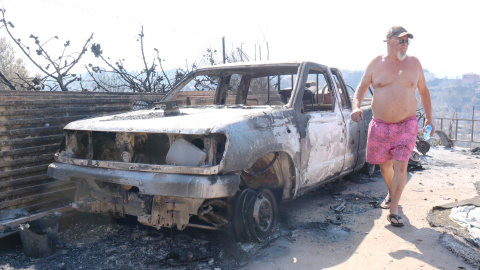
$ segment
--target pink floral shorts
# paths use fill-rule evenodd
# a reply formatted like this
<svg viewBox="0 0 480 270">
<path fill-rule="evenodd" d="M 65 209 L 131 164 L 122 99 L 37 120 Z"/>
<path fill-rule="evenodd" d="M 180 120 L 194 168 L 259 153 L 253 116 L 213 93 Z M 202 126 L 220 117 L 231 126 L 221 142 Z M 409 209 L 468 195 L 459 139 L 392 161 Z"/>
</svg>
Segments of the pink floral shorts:
<svg viewBox="0 0 480 270">
<path fill-rule="evenodd" d="M 418 124 L 415 114 L 397 123 L 387 123 L 378 119 L 373 118 L 369 125 L 367 144 L 367 154 L 366 161 L 371 164 L 380 164 L 393 159 L 401 161 L 408 161 L 416 143 L 416 138 L 418 131 Z"/>
</svg>

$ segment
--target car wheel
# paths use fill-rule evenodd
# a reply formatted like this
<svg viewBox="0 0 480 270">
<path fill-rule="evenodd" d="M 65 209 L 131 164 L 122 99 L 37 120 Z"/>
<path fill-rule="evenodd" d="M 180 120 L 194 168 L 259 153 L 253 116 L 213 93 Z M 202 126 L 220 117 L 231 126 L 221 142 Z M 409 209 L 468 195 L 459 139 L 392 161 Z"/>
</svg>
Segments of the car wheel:
<svg viewBox="0 0 480 270">
<path fill-rule="evenodd" d="M 275 196 L 270 190 L 266 189 L 255 191 L 251 189 L 244 189 L 238 196 L 235 202 L 233 217 L 233 230 L 235 237 L 238 241 L 248 241 L 253 240 L 263 242 L 273 235 L 276 227 L 278 217 L 277 204 Z"/>
<path fill-rule="evenodd" d="M 246 225 L 246 215 L 248 208 L 249 202 L 251 202 L 255 195 L 255 191 L 251 189 L 244 189 L 238 196 L 235 201 L 234 204 L 232 223 L 232 229 L 234 237 L 238 241 L 247 241 L 251 238 Z"/>
<path fill-rule="evenodd" d="M 252 237 L 256 241 L 263 242 L 272 236 L 275 230 L 277 222 L 277 204 L 276 199 L 274 195 L 269 189 L 264 189 L 257 192 L 255 198 L 253 202 L 249 207 L 247 213 L 247 222 L 248 230 Z"/>
</svg>

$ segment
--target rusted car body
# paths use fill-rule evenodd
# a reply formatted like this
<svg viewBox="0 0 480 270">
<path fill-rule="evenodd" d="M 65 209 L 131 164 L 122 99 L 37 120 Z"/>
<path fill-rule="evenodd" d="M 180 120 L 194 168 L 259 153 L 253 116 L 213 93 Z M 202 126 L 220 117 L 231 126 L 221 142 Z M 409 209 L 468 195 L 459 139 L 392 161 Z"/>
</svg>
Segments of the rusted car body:
<svg viewBox="0 0 480 270">
<path fill-rule="evenodd" d="M 152 108 L 114 115 L 72 122 L 65 127 L 65 142 L 48 169 L 48 176 L 65 181 L 78 181 L 76 204 L 79 210 L 137 216 L 139 222 L 158 228 L 165 227 L 183 229 L 188 226 L 210 229 L 230 229 L 239 240 L 265 240 L 273 233 L 277 218 L 277 201 L 288 201 L 313 188 L 364 167 L 367 129 L 371 116 L 371 107 L 364 107 L 365 119 L 359 124 L 350 120 L 351 100 L 339 70 L 311 62 L 283 63 L 241 63 L 215 66 L 199 69 L 188 75 L 159 103 Z"/>
</svg>

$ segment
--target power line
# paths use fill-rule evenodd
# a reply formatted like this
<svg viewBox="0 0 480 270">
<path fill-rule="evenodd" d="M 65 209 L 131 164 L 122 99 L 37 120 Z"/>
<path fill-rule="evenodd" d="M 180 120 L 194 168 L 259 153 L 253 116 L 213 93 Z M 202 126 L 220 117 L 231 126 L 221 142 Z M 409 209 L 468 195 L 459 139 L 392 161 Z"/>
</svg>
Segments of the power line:
<svg viewBox="0 0 480 270">
<path fill-rule="evenodd" d="M 41 0 L 42 2 L 49 3 L 54 5 L 61 6 L 68 8 L 76 9 L 86 13 L 109 17 L 112 18 L 129 23 L 134 23 L 140 25 L 146 25 L 159 28 L 164 30 L 168 30 L 171 32 L 181 31 L 183 33 L 188 33 L 194 35 L 200 35 L 205 38 L 206 37 L 210 39 L 218 39 L 218 36 L 212 36 L 208 34 L 208 31 L 200 32 L 196 29 L 191 27 L 186 27 L 173 24 L 159 23 L 158 20 L 153 23 L 151 22 L 146 22 L 141 20 L 133 19 L 133 17 L 127 17 L 115 14 L 99 11 L 99 9 L 92 9 L 70 4 L 66 4 L 65 2 L 59 2 L 52 0 Z M 117 2 L 112 1 L 112 4 Z"/>
</svg>

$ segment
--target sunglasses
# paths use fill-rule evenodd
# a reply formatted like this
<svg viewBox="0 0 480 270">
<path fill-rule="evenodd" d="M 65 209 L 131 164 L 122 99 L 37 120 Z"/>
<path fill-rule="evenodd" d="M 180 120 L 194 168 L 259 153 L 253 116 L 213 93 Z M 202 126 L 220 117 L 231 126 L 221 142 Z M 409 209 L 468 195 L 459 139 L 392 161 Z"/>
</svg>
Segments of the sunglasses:
<svg viewBox="0 0 480 270">
<path fill-rule="evenodd" d="M 400 45 L 405 43 L 406 42 L 408 46 L 410 43 L 410 39 L 398 39 L 397 42 L 398 40 L 398 44 L 400 44 Z"/>
</svg>

